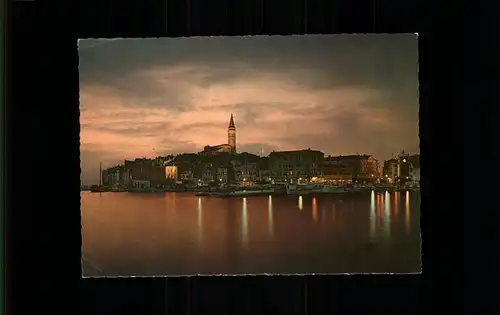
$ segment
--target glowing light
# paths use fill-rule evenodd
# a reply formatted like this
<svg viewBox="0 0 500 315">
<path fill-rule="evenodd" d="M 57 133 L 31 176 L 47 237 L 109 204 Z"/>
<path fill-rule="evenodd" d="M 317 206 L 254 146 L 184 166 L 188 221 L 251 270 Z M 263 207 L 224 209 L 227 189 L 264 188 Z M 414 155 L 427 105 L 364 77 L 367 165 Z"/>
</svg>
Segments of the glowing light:
<svg viewBox="0 0 500 315">
<path fill-rule="evenodd" d="M 390 205 L 391 204 L 390 199 L 390 193 L 386 191 L 385 195 L 384 214 L 384 221 L 383 219 L 384 225 L 384 231 L 386 235 L 386 236 L 390 236 L 390 224 L 391 220 Z"/>
<path fill-rule="evenodd" d="M 202 205 L 202 201 L 200 197 L 198 197 L 197 208 L 197 218 L 198 236 L 198 242 L 201 243 L 203 235 L 203 216 Z"/>
<path fill-rule="evenodd" d="M 316 221 L 318 220 L 317 206 L 317 202 L 315 196 L 312 200 L 312 212 L 313 220 Z"/>
<path fill-rule="evenodd" d="M 410 195 L 409 191 L 406 192 L 405 201 L 405 227 L 406 233 L 410 233 Z"/>
<path fill-rule="evenodd" d="M 166 166 L 165 169 L 165 177 L 168 179 L 177 180 L 178 176 L 178 171 L 176 166 Z"/>
<path fill-rule="evenodd" d="M 399 208 L 400 196 L 400 192 L 398 191 L 399 192 L 395 192 L 394 197 L 394 214 L 396 218 L 398 216 Z"/>
<path fill-rule="evenodd" d="M 375 193 L 372 189 L 370 199 L 370 239 L 373 240 L 375 239 L 376 225 L 377 216 L 376 213 L 376 206 Z"/>
<path fill-rule="evenodd" d="M 243 198 L 242 207 L 242 237 L 243 245 L 245 248 L 248 241 L 248 225 L 247 206 L 247 201 L 246 197 Z"/>
<path fill-rule="evenodd" d="M 299 210 L 301 210 L 302 212 L 303 208 L 303 198 L 304 197 L 300 196 L 298 198 L 298 206 Z"/>
<path fill-rule="evenodd" d="M 269 196 L 268 205 L 268 224 L 269 234 L 272 239 L 274 238 L 274 232 L 273 215 L 273 211 L 272 196 Z"/>
<path fill-rule="evenodd" d="M 390 195 L 388 191 L 386 191 L 385 194 L 384 211 L 384 215 L 386 216 L 390 215 Z"/>
<path fill-rule="evenodd" d="M 375 193 L 372 189 L 370 199 L 370 209 L 373 215 L 374 214 L 375 214 L 376 205 L 375 204 Z"/>
</svg>

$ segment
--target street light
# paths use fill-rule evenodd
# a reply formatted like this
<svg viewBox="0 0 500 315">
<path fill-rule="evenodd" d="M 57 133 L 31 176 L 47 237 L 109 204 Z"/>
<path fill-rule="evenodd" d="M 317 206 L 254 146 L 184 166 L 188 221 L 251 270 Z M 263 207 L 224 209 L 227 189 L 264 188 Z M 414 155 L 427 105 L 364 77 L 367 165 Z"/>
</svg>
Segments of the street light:
<svg viewBox="0 0 500 315">
<path fill-rule="evenodd" d="M 403 159 L 403 163 L 406 163 L 406 159 Z"/>
</svg>

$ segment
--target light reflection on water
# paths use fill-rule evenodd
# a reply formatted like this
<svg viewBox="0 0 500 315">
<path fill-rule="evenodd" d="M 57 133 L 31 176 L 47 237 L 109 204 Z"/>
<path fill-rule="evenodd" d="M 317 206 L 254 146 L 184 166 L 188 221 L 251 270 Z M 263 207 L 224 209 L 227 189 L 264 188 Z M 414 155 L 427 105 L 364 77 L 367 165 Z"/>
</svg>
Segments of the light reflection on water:
<svg viewBox="0 0 500 315">
<path fill-rule="evenodd" d="M 269 235 L 271 239 L 274 239 L 274 231 L 273 212 L 273 207 L 272 196 L 269 196 L 268 203 L 268 223 Z"/>
<path fill-rule="evenodd" d="M 243 246 L 246 246 L 248 241 L 248 223 L 247 204 L 247 198 L 243 198 L 242 205 L 242 238 Z"/>
<path fill-rule="evenodd" d="M 406 233 L 410 233 L 410 195 L 409 191 L 406 192 L 405 201 L 405 227 Z"/>
<path fill-rule="evenodd" d="M 92 257 L 106 275 L 168 275 L 200 273 L 245 273 L 362 272 L 419 272 L 420 263 L 419 198 L 410 192 L 394 193 L 372 193 L 344 196 L 295 197 L 275 196 L 236 198 L 222 198 L 198 197 L 183 193 L 150 194 L 106 193 L 100 194 L 82 193 L 83 248 L 86 257 Z M 405 203 L 404 213 L 398 216 L 399 201 Z M 365 249 L 368 242 L 375 244 L 372 249 Z"/>
<path fill-rule="evenodd" d="M 319 221 L 318 220 L 317 203 L 316 197 L 313 197 L 312 202 L 312 217 L 315 222 Z"/>
<path fill-rule="evenodd" d="M 370 239 L 373 241 L 375 239 L 376 227 L 377 216 L 376 209 L 377 208 L 375 196 L 375 192 L 373 189 L 370 194 Z"/>
<path fill-rule="evenodd" d="M 391 206 L 391 202 L 390 197 L 392 196 L 388 193 L 390 192 L 385 192 L 384 199 L 385 199 L 384 208 L 384 218 L 383 216 L 384 228 L 385 236 L 388 237 L 390 237 L 390 233 L 391 213 L 390 214 L 391 209 L 390 204 Z"/>
<path fill-rule="evenodd" d="M 198 243 L 200 247 L 202 247 L 203 235 L 203 215 L 202 202 L 202 198 L 200 197 L 198 197 L 197 204 L 197 217 L 198 237 Z"/>
<path fill-rule="evenodd" d="M 396 218 L 398 217 L 399 207 L 400 197 L 400 193 L 399 191 L 394 193 L 394 217 Z"/>
</svg>

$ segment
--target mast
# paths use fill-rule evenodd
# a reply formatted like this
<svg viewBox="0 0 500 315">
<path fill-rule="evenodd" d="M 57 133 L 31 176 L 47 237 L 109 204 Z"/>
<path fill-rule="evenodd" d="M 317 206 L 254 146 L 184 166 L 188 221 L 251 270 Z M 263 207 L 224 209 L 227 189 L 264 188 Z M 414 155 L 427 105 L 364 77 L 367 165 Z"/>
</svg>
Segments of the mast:
<svg viewBox="0 0 500 315">
<path fill-rule="evenodd" d="M 102 162 L 100 162 L 100 169 L 99 182 L 99 186 L 102 186 Z"/>
</svg>

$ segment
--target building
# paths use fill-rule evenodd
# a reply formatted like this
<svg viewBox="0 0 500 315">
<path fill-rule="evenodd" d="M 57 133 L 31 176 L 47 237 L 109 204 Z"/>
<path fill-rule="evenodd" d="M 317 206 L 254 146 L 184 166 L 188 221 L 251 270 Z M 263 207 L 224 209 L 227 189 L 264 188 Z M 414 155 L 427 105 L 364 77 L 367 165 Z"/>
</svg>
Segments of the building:
<svg viewBox="0 0 500 315">
<path fill-rule="evenodd" d="M 202 177 L 201 179 L 203 183 L 207 184 L 215 181 L 216 173 L 211 167 L 208 167 L 204 168 L 202 173 Z"/>
<path fill-rule="evenodd" d="M 165 175 L 166 179 L 176 182 L 178 181 L 178 170 L 177 166 L 165 166 Z"/>
<path fill-rule="evenodd" d="M 261 157 L 258 162 L 257 165 L 257 180 L 261 182 L 267 182 L 271 181 L 269 167 L 269 158 L 267 157 Z"/>
<path fill-rule="evenodd" d="M 402 151 L 399 155 L 397 159 L 398 160 L 397 181 L 398 184 L 403 185 L 407 184 L 407 183 L 411 182 L 412 164 L 411 166 L 410 160 L 410 156 L 409 154 Z"/>
<path fill-rule="evenodd" d="M 287 181 L 285 182 L 295 183 L 301 180 L 308 181 L 315 177 L 320 177 L 324 158 L 324 153 L 316 150 L 306 149 L 307 150 L 285 151 L 273 151 L 269 156 L 269 169 L 271 178 L 276 182 L 280 182 Z"/>
<path fill-rule="evenodd" d="M 190 180 L 194 180 L 194 175 L 192 171 L 193 170 L 185 170 L 181 172 L 180 176 L 181 180 L 186 181 Z"/>
<path fill-rule="evenodd" d="M 354 175 L 353 168 L 346 164 L 342 163 L 338 163 L 335 161 L 330 161 L 326 159 L 323 163 L 323 178 L 326 182 L 330 182 L 338 184 L 347 183 L 352 183 Z"/>
<path fill-rule="evenodd" d="M 233 116 L 231 113 L 228 129 L 228 139 L 227 144 L 223 144 L 212 146 L 208 145 L 204 147 L 203 151 L 199 152 L 200 155 L 204 155 L 208 156 L 222 154 L 220 153 L 225 153 L 236 154 L 236 129 Z"/>
<path fill-rule="evenodd" d="M 420 168 L 413 168 L 413 170 L 411 176 L 412 184 L 418 186 L 420 185 Z"/>
<path fill-rule="evenodd" d="M 232 166 L 222 166 L 216 169 L 216 178 L 219 183 L 228 184 L 228 183 L 232 183 L 234 179 L 234 172 Z"/>
<path fill-rule="evenodd" d="M 420 164 L 419 155 L 420 154 L 410 155 L 409 159 L 411 166 L 411 171 L 410 176 L 412 184 L 415 185 L 419 186 L 420 184 Z"/>
<path fill-rule="evenodd" d="M 129 175 L 129 181 L 128 186 L 133 186 L 138 183 L 141 185 L 146 185 L 143 183 L 149 182 L 149 185 L 153 187 L 158 187 L 166 184 L 172 180 L 167 179 L 166 175 L 166 171 L 165 167 L 159 165 L 153 160 L 142 158 L 144 159 L 137 159 L 133 161 L 125 161 L 125 168 L 128 169 Z"/>
<path fill-rule="evenodd" d="M 235 170 L 237 175 L 237 180 L 242 181 L 248 181 L 250 182 L 257 181 L 259 172 L 258 171 L 257 163 L 251 162 L 249 163 L 239 164 Z"/>
<path fill-rule="evenodd" d="M 146 189 L 151 187 L 151 181 L 147 180 L 132 180 L 131 183 L 131 187 L 139 189 Z"/>
<path fill-rule="evenodd" d="M 348 171 L 352 174 L 351 182 L 363 182 L 365 183 L 378 181 L 381 176 L 379 163 L 377 159 L 370 155 L 363 155 L 355 154 L 357 155 L 335 156 L 330 156 L 326 157 L 324 162 L 332 167 L 336 164 L 343 166 L 343 176 L 347 176 Z"/>
<path fill-rule="evenodd" d="M 383 176 L 385 180 L 390 183 L 395 183 L 397 179 L 398 173 L 398 160 L 396 159 L 389 159 L 384 162 L 383 171 Z"/>
<path fill-rule="evenodd" d="M 127 173 L 125 171 L 124 167 L 120 165 L 117 165 L 104 170 L 103 170 L 101 174 L 102 178 L 102 185 L 109 187 L 119 187 L 123 186 L 126 181 L 125 177 Z"/>
</svg>

